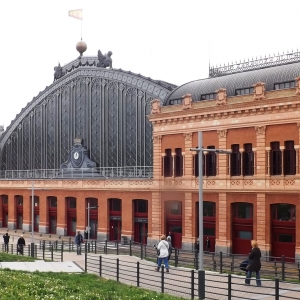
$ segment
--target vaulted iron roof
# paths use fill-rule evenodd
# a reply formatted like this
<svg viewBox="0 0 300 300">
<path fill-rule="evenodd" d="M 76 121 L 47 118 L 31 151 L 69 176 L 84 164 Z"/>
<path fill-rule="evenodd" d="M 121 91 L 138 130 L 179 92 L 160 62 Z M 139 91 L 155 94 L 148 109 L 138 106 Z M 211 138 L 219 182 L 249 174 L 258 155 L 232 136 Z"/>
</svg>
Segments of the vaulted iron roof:
<svg viewBox="0 0 300 300">
<path fill-rule="evenodd" d="M 274 89 L 274 84 L 284 82 L 293 81 L 296 77 L 300 76 L 300 62 L 294 63 L 266 68 L 255 70 L 232 74 L 224 76 L 197 80 L 189 82 L 180 86 L 171 92 L 166 100 L 164 105 L 169 105 L 171 100 L 180 98 L 186 94 L 191 94 L 193 101 L 201 101 L 201 95 L 213 93 L 220 88 L 225 88 L 227 92 L 227 96 L 234 96 L 237 89 L 248 88 L 259 82 L 264 82 L 267 91 Z"/>
</svg>

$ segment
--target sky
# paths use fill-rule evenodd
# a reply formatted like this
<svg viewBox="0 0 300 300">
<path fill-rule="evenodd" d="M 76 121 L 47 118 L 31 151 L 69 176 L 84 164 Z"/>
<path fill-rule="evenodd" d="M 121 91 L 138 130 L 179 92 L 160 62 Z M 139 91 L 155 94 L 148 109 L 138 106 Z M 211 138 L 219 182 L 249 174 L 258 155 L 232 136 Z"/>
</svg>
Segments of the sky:
<svg viewBox="0 0 300 300">
<path fill-rule="evenodd" d="M 300 50 L 300 43 L 298 27 L 300 0 L 275 1 L 261 0 L 209 0 L 111 0 L 107 1 L 93 0 L 0 0 L 1 67 L 0 96 L 1 105 L 0 114 L 0 125 L 7 127 L 24 106 L 53 82 L 54 67 L 60 62 L 62 66 L 77 58 L 76 44 L 81 38 L 81 21 L 68 16 L 68 10 L 83 8 L 82 38 L 87 44 L 86 56 L 97 56 L 98 48 L 104 53 L 112 50 L 113 68 L 139 73 L 145 76 L 179 85 L 195 80 L 208 77 L 209 65 L 216 66 L 256 57 Z"/>
</svg>

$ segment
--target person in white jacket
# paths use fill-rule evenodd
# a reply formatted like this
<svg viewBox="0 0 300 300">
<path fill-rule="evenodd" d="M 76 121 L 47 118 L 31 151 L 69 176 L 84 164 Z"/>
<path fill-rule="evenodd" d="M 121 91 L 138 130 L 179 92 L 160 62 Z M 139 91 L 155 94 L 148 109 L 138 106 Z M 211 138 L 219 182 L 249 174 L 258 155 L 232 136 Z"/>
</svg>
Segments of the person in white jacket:
<svg viewBox="0 0 300 300">
<path fill-rule="evenodd" d="M 166 240 L 166 239 L 165 235 L 162 235 L 161 238 L 161 240 L 157 246 L 157 250 L 161 251 L 158 257 L 158 264 L 156 269 L 154 270 L 159 271 L 162 263 L 163 261 L 166 269 L 166 272 L 169 272 L 168 256 L 169 254 L 169 244 Z"/>
</svg>

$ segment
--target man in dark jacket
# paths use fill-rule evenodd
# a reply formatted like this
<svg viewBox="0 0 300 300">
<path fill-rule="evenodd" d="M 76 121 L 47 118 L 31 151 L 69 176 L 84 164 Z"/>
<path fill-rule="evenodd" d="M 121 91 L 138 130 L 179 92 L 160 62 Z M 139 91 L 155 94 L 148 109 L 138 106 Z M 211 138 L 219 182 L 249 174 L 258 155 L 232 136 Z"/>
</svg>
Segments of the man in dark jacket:
<svg viewBox="0 0 300 300">
<path fill-rule="evenodd" d="M 261 283 L 260 276 L 259 272 L 261 268 L 261 264 L 260 260 L 261 256 L 261 252 L 259 248 L 258 249 L 258 245 L 257 241 L 253 240 L 251 241 L 252 249 L 249 255 L 249 262 L 250 262 L 246 269 L 247 269 L 247 273 L 245 281 L 245 284 L 249 285 L 251 280 L 252 274 L 252 272 L 256 271 L 256 282 L 257 286 L 261 286 Z"/>
<path fill-rule="evenodd" d="M 25 240 L 23 236 L 24 235 L 21 235 L 17 242 L 17 250 L 22 256 L 23 254 L 23 250 L 25 246 L 26 245 Z"/>
<path fill-rule="evenodd" d="M 80 231 L 78 231 L 76 236 L 75 237 L 75 243 L 77 247 L 77 255 L 81 255 L 81 245 L 83 242 L 83 236 L 82 236 Z"/>
<path fill-rule="evenodd" d="M 10 235 L 9 237 L 8 233 L 4 234 L 3 236 L 5 249 L 3 250 L 6 252 L 8 252 L 9 243 Z"/>
</svg>

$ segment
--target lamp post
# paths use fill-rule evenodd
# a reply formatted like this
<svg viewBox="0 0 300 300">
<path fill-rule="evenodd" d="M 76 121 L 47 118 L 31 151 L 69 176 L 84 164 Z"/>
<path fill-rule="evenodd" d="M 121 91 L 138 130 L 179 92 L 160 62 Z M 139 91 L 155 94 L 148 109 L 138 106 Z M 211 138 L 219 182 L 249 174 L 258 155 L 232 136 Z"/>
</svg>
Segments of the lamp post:
<svg viewBox="0 0 300 300">
<path fill-rule="evenodd" d="M 198 146 L 197 148 L 193 148 L 189 149 L 192 151 L 196 151 L 198 154 L 198 171 L 199 177 L 198 175 L 199 185 L 199 254 L 198 252 L 199 258 L 199 275 L 200 291 L 201 295 L 198 296 L 202 299 L 205 299 L 205 272 L 203 264 L 203 168 L 202 170 L 203 159 L 202 154 L 203 156 L 203 151 L 212 152 L 222 154 L 231 154 L 231 151 L 227 151 L 219 149 L 205 149 L 203 148 L 202 137 L 202 132 L 198 132 Z"/>
<path fill-rule="evenodd" d="M 34 257 L 34 180 L 32 180 L 32 186 L 31 205 L 32 214 L 31 218 L 31 257 Z"/>
<path fill-rule="evenodd" d="M 98 205 L 96 206 L 90 206 L 90 204 L 88 201 L 88 208 L 87 206 L 88 214 L 88 229 L 87 227 L 88 233 L 88 244 L 90 240 L 90 209 L 94 209 L 99 207 Z"/>
</svg>

